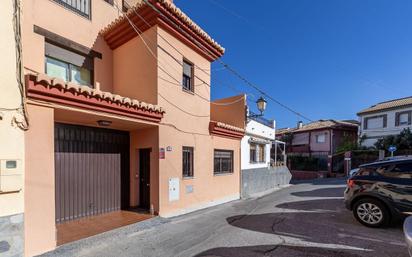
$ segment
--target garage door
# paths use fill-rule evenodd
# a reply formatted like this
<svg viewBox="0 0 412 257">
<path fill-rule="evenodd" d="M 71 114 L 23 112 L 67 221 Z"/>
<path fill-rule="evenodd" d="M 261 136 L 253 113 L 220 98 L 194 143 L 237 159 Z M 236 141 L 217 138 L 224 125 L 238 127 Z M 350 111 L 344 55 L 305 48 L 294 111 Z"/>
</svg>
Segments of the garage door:
<svg viewBox="0 0 412 257">
<path fill-rule="evenodd" d="M 58 223 L 83 217 L 95 215 L 118 210 L 122 208 L 127 208 L 129 201 L 129 136 L 128 132 L 106 129 L 71 125 L 65 124 L 55 123 L 55 154 L 56 222 Z"/>
</svg>

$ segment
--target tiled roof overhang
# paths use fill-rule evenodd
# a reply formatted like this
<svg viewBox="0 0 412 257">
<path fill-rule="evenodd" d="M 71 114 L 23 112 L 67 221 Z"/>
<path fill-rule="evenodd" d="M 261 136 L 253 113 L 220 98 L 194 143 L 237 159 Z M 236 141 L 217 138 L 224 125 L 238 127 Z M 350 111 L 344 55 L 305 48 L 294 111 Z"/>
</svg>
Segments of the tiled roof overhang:
<svg viewBox="0 0 412 257">
<path fill-rule="evenodd" d="M 396 99 L 379 103 L 363 110 L 357 113 L 358 116 L 369 114 L 377 113 L 379 112 L 392 110 L 406 108 L 412 107 L 412 97 L 406 97 L 404 98 Z"/>
<path fill-rule="evenodd" d="M 209 125 L 209 130 L 210 134 L 220 136 L 227 137 L 235 139 L 242 139 L 245 133 L 244 129 L 229 125 L 224 123 L 213 121 L 211 121 Z"/>
<path fill-rule="evenodd" d="M 102 112 L 153 122 L 159 123 L 165 112 L 162 108 L 155 105 L 149 104 L 108 92 L 105 92 L 88 87 L 65 82 L 60 79 L 55 78 L 51 78 L 46 75 L 40 74 L 36 75 L 32 74 L 28 74 L 26 77 L 26 84 L 27 96 L 29 99 L 40 100 L 42 101 L 76 107 L 88 110 Z"/>
<path fill-rule="evenodd" d="M 126 14 L 139 30 L 143 32 L 156 24 L 167 31 L 210 61 L 213 61 L 220 57 L 224 54 L 224 49 L 186 15 L 172 3 L 164 0 L 148 0 L 161 14 L 157 12 L 143 1 L 133 7 L 124 15 L 115 20 L 100 32 L 103 37 L 111 49 L 115 49 L 138 35 L 125 16 Z M 175 27 L 180 27 L 183 32 Z"/>
</svg>

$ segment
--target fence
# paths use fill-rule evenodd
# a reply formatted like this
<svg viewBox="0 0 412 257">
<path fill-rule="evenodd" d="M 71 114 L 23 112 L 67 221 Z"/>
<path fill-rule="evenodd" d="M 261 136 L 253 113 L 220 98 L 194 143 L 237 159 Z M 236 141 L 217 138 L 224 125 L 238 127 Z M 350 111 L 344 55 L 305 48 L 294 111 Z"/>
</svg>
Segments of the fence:
<svg viewBox="0 0 412 257">
<path fill-rule="evenodd" d="M 377 150 L 356 150 L 351 152 L 351 169 L 358 168 L 360 165 L 376 161 L 379 159 L 379 151 Z"/>
<path fill-rule="evenodd" d="M 289 155 L 288 158 L 289 167 L 291 170 L 312 171 L 327 171 L 328 169 L 328 156 L 326 155 L 309 156 L 297 155 Z"/>
<path fill-rule="evenodd" d="M 332 156 L 331 165 L 331 171 L 334 173 L 344 173 L 344 165 L 345 153 L 343 152 L 341 153 L 339 153 Z"/>
</svg>

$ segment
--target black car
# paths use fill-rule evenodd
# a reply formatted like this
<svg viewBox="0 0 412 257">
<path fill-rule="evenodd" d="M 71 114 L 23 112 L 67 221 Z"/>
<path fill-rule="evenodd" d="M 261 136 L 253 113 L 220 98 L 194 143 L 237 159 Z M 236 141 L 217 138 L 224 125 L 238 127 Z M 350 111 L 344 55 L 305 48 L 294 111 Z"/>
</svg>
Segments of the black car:
<svg viewBox="0 0 412 257">
<path fill-rule="evenodd" d="M 412 158 L 406 158 L 402 159 L 397 159 L 380 161 L 359 166 L 359 170 L 347 180 L 347 187 L 344 193 L 345 203 L 346 207 L 353 212 L 356 219 L 364 225 L 371 227 L 381 227 L 386 225 L 393 219 L 399 218 L 403 216 L 412 214 Z"/>
</svg>

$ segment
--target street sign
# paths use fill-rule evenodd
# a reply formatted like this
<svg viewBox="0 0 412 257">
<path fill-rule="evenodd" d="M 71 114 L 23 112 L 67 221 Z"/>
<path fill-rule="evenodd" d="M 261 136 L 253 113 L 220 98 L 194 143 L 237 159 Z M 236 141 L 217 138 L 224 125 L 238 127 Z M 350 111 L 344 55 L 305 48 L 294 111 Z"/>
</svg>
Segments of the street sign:
<svg viewBox="0 0 412 257">
<path fill-rule="evenodd" d="M 395 146 L 389 146 L 388 150 L 391 154 L 391 157 L 393 157 L 393 153 L 397 150 L 397 147 Z"/>
<path fill-rule="evenodd" d="M 388 151 L 391 152 L 395 152 L 397 149 L 397 147 L 395 146 L 389 146 Z"/>
<path fill-rule="evenodd" d="M 165 149 L 164 148 L 160 148 L 159 151 L 159 159 L 165 159 Z"/>
</svg>

